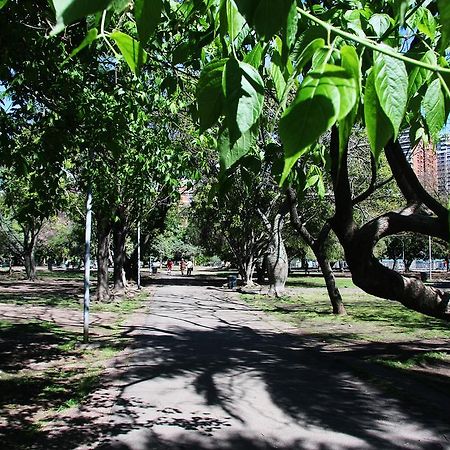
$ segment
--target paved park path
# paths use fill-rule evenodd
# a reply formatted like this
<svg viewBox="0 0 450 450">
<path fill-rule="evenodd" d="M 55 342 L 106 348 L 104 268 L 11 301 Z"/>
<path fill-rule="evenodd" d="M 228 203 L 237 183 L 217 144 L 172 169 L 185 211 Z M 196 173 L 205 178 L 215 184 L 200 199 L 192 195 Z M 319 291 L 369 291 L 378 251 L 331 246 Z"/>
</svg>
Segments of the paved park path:
<svg viewBox="0 0 450 450">
<path fill-rule="evenodd" d="M 111 373 L 113 382 L 93 395 L 72 425 L 83 423 L 95 440 L 79 434 L 77 449 L 155 450 L 278 449 L 336 450 L 345 449 L 450 449 L 450 424 L 439 417 L 439 411 L 430 404 L 430 411 L 387 396 L 362 377 L 358 379 L 346 364 L 345 351 L 332 350 L 318 335 L 307 335 L 243 304 L 235 294 L 204 279 L 190 279 L 164 276 L 158 280 L 147 313 L 129 330 L 134 342 L 133 347 L 117 364 Z"/>
</svg>

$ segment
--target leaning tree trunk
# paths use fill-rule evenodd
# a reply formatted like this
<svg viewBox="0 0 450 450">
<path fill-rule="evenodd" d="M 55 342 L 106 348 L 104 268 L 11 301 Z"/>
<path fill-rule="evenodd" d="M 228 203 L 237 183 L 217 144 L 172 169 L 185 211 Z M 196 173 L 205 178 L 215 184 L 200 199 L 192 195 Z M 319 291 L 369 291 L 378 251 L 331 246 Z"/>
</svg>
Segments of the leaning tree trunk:
<svg viewBox="0 0 450 450">
<path fill-rule="evenodd" d="M 109 259 L 110 239 L 111 225 L 109 219 L 99 218 L 97 225 L 97 237 L 98 241 L 97 256 L 97 262 L 98 266 L 97 275 L 97 300 L 100 302 L 109 301 L 109 272 L 108 274 Z"/>
<path fill-rule="evenodd" d="M 295 191 L 290 187 L 285 194 L 290 207 L 290 215 L 292 224 L 303 240 L 313 251 L 320 266 L 334 314 L 345 315 L 346 311 L 338 288 L 336 284 L 334 275 L 329 261 L 326 256 L 324 246 L 330 230 L 330 225 L 327 221 L 320 231 L 318 237 L 314 238 L 312 234 L 308 230 L 298 214 L 297 205 L 297 197 Z M 307 262 L 305 256 L 301 261 L 307 269 Z"/>
<path fill-rule="evenodd" d="M 277 214 L 274 220 L 273 226 L 271 228 L 271 237 L 268 249 L 267 258 L 268 276 L 270 285 L 269 290 L 269 294 L 274 294 L 277 298 L 285 291 L 285 285 L 288 275 L 288 268 L 289 264 L 286 250 L 281 233 L 285 216 L 281 214 Z"/>
<path fill-rule="evenodd" d="M 323 251 L 319 250 L 315 252 L 313 247 L 314 253 L 321 269 L 322 273 L 326 286 L 328 294 L 333 310 L 333 314 L 342 315 L 346 315 L 346 311 L 343 302 L 339 289 L 337 287 L 335 277 L 329 261 L 326 257 Z"/>
<path fill-rule="evenodd" d="M 127 227 L 125 219 L 121 219 L 113 224 L 113 236 L 114 258 L 113 256 L 114 266 L 113 276 L 114 282 L 114 289 L 117 291 L 124 291 L 126 284 L 124 266 L 126 258 L 125 249 L 126 240 L 127 232 Z"/>
<path fill-rule="evenodd" d="M 388 212 L 360 226 L 353 220 L 353 207 L 356 202 L 352 197 L 348 172 L 346 148 L 341 163 L 338 130 L 333 126 L 331 137 L 330 150 L 332 158 L 332 175 L 336 209 L 332 226 L 345 251 L 347 261 L 354 283 L 366 292 L 378 297 L 399 302 L 408 308 L 430 316 L 450 321 L 450 297 L 448 293 L 434 287 L 425 285 L 421 280 L 404 276 L 382 265 L 374 255 L 374 247 L 380 239 L 403 232 L 414 232 L 437 237 L 449 241 L 449 227 L 448 210 L 427 193 L 415 175 L 404 154 L 398 141 L 389 141 L 385 148 L 385 153 L 394 178 L 406 201 L 406 206 L 400 210 Z"/>
</svg>

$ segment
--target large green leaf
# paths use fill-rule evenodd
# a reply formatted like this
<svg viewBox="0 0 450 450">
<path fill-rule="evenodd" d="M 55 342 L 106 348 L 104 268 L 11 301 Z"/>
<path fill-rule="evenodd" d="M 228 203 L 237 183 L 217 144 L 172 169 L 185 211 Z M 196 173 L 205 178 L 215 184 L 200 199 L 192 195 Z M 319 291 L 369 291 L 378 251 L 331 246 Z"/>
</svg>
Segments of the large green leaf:
<svg viewBox="0 0 450 450">
<path fill-rule="evenodd" d="M 257 69 L 260 65 L 262 60 L 263 52 L 264 50 L 262 44 L 258 42 L 249 53 L 245 55 L 244 59 L 244 63 L 245 62 L 251 65 Z"/>
<path fill-rule="evenodd" d="M 233 42 L 241 31 L 245 23 L 245 19 L 243 17 L 240 13 L 236 5 L 234 0 L 225 0 L 222 6 L 226 15 L 226 20 L 227 30 L 230 37 Z"/>
<path fill-rule="evenodd" d="M 89 45 L 93 42 L 98 38 L 98 31 L 96 28 L 92 28 L 94 29 L 89 30 L 86 36 L 78 47 L 77 47 L 70 53 L 69 58 L 71 58 L 77 54 L 83 49 Z"/>
<path fill-rule="evenodd" d="M 317 38 L 308 43 L 308 44 L 303 50 L 298 57 L 294 62 L 294 66 L 297 72 L 300 73 L 304 66 L 314 55 L 318 50 L 324 48 L 325 44 L 325 40 L 322 38 Z"/>
<path fill-rule="evenodd" d="M 367 78 L 366 82 L 364 102 L 364 112 L 366 128 L 371 150 L 374 156 L 376 161 L 378 161 L 380 155 L 385 146 L 394 133 L 392 125 L 381 107 L 377 94 L 375 86 L 375 73 L 373 70 Z"/>
<path fill-rule="evenodd" d="M 244 62 L 240 62 L 234 59 L 229 59 L 226 63 L 222 80 L 225 97 L 225 105 L 230 133 L 230 137 L 232 142 L 236 141 L 240 136 L 251 128 L 258 120 L 262 110 L 264 98 L 264 84 L 257 70 L 252 66 Z"/>
<path fill-rule="evenodd" d="M 437 142 L 439 134 L 445 124 L 445 99 L 441 87 L 441 83 L 439 79 L 435 79 L 428 87 L 422 102 L 423 113 L 433 142 Z"/>
<path fill-rule="evenodd" d="M 428 81 L 432 74 L 431 71 L 424 68 L 418 66 L 414 66 L 409 76 L 408 89 L 408 99 L 415 95 L 424 83 Z M 419 60 L 433 66 L 437 64 L 437 59 L 434 51 L 430 50 L 423 55 L 423 57 Z"/>
<path fill-rule="evenodd" d="M 222 172 L 226 171 L 249 152 L 255 143 L 256 141 L 258 130 L 258 124 L 255 125 L 244 133 L 235 141 L 231 141 L 228 129 L 225 129 L 221 134 L 218 141 L 218 145 L 220 157 L 220 167 Z"/>
<path fill-rule="evenodd" d="M 436 29 L 437 27 L 436 20 L 431 12 L 428 8 L 423 7 L 419 7 L 415 15 L 415 25 L 419 31 L 429 37 L 433 41 L 436 35 Z"/>
<path fill-rule="evenodd" d="M 286 81 L 283 74 L 282 67 L 281 57 L 282 47 L 282 42 L 280 38 L 276 37 L 274 41 L 274 47 L 273 52 L 271 60 L 268 71 L 273 83 L 277 100 L 281 102 L 286 86 Z"/>
<path fill-rule="evenodd" d="M 284 40 L 288 48 L 291 48 L 295 42 L 297 34 L 298 28 L 298 19 L 297 6 L 296 2 L 292 2 L 291 7 L 287 16 L 286 21 L 284 33 Z"/>
<path fill-rule="evenodd" d="M 53 0 L 53 4 L 55 9 L 57 23 L 53 29 L 51 34 L 55 34 L 63 30 L 65 26 L 66 26 L 78 19 L 86 17 L 86 16 L 108 8 L 113 2 L 113 0 Z"/>
<path fill-rule="evenodd" d="M 358 110 L 359 98 L 361 94 L 361 84 L 362 86 L 361 77 L 361 64 L 355 48 L 353 46 L 345 45 L 340 49 L 341 57 L 341 66 L 351 74 L 356 83 L 357 89 L 357 100 L 354 107 L 351 112 L 339 121 L 339 166 L 342 159 L 343 154 L 353 128 Z"/>
<path fill-rule="evenodd" d="M 407 101 L 408 78 L 404 62 L 390 56 L 375 51 L 374 60 L 374 74 L 375 88 L 381 107 L 391 122 L 394 130 L 394 137 L 396 138 L 399 132 L 400 126 L 405 113 Z"/>
<path fill-rule="evenodd" d="M 240 12 L 246 19 L 249 25 L 255 28 L 256 32 L 265 40 L 267 41 L 277 33 L 286 23 L 293 1 L 294 0 L 234 0 Z"/>
<path fill-rule="evenodd" d="M 382 37 L 386 31 L 390 28 L 391 24 L 391 20 L 388 14 L 375 14 L 370 17 L 369 22 L 369 23 L 372 27 L 377 37 Z"/>
<path fill-rule="evenodd" d="M 133 73 L 137 74 L 139 72 L 140 68 L 147 60 L 147 54 L 138 41 L 137 41 L 128 35 L 119 31 L 115 31 L 108 36 L 115 41 L 125 60 L 129 66 Z"/>
<path fill-rule="evenodd" d="M 200 127 L 203 131 L 214 125 L 224 110 L 224 96 L 222 88 L 222 78 L 224 69 L 227 59 L 221 59 L 223 60 L 214 61 L 203 68 L 197 86 L 196 94 L 199 110 Z"/>
<path fill-rule="evenodd" d="M 154 32 L 161 19 L 161 13 L 163 4 L 162 0 L 135 0 L 134 5 L 134 14 L 138 32 L 141 43 L 145 44 Z"/>
<path fill-rule="evenodd" d="M 279 133 L 284 146 L 285 156 L 285 167 L 281 183 L 283 183 L 296 160 L 325 132 L 338 120 L 342 119 L 354 108 L 357 97 L 357 83 L 350 73 L 340 66 L 326 65 L 316 71 L 310 72 L 305 78 L 293 102 L 285 112 L 280 120 Z"/>
<path fill-rule="evenodd" d="M 2 9 L 8 2 L 8 0 L 0 0 L 0 9 Z"/>
<path fill-rule="evenodd" d="M 441 32 L 442 36 L 441 41 L 441 46 L 442 52 L 450 46 L 450 4 L 449 0 L 438 0 L 439 17 L 441 26 Z"/>
</svg>

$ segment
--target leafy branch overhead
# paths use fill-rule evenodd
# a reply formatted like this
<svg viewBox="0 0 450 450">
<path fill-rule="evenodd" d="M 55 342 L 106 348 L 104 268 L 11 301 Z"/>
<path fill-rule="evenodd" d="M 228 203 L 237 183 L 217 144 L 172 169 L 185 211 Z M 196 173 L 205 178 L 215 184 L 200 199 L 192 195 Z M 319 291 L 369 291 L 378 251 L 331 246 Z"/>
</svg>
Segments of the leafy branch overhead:
<svg viewBox="0 0 450 450">
<path fill-rule="evenodd" d="M 278 133 L 285 151 L 285 163 L 281 181 L 285 182 L 296 162 L 333 124 L 338 124 L 342 142 L 346 140 L 354 122 L 365 123 L 372 152 L 377 160 L 386 142 L 407 127 L 421 128 L 435 140 L 448 115 L 450 70 L 444 55 L 449 43 L 449 7 L 446 1 L 431 2 L 428 8 L 416 2 L 397 2 L 386 0 L 369 4 L 362 8 L 359 1 L 341 2 L 342 11 L 315 6 L 310 11 L 293 0 L 277 2 L 266 0 L 208 0 L 177 3 L 160 0 L 136 0 L 132 6 L 127 2 L 107 0 L 86 1 L 54 0 L 56 17 L 55 34 L 74 21 L 91 14 L 103 11 L 125 15 L 130 24 L 120 30 L 106 31 L 103 21 L 98 32 L 91 28 L 74 54 L 100 37 L 114 42 L 133 73 L 138 74 L 154 44 L 151 39 L 154 33 L 168 34 L 171 26 L 176 26 L 178 39 L 183 40 L 192 28 L 214 34 L 204 42 L 187 42 L 178 46 L 177 63 L 187 67 L 194 47 L 200 45 L 202 52 L 200 58 L 201 70 L 196 92 L 199 122 L 202 130 L 219 125 L 221 159 L 226 170 L 253 149 L 256 141 L 257 129 L 269 91 L 274 89 L 274 97 L 279 104 L 277 116 L 272 119 L 279 124 Z"/>
</svg>

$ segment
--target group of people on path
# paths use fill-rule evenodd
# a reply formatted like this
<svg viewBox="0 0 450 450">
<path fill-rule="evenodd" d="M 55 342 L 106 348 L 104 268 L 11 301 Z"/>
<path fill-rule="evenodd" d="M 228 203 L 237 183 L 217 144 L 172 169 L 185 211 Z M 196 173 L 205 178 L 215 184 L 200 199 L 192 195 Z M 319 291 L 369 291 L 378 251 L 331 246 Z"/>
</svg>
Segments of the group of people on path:
<svg viewBox="0 0 450 450">
<path fill-rule="evenodd" d="M 187 276 L 191 276 L 192 275 L 193 267 L 193 261 L 189 259 L 189 260 L 185 261 L 187 260 L 182 259 L 179 264 L 180 268 L 181 275 L 184 276 L 185 272 Z M 168 260 L 167 263 L 167 274 L 171 274 L 173 269 L 174 263 L 172 260 Z"/>
</svg>

